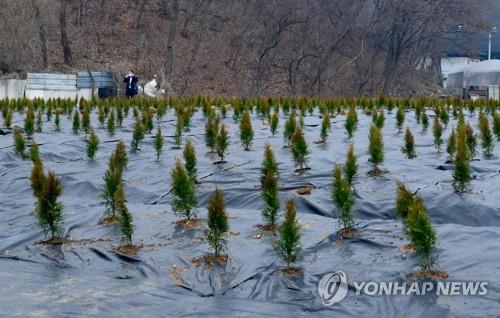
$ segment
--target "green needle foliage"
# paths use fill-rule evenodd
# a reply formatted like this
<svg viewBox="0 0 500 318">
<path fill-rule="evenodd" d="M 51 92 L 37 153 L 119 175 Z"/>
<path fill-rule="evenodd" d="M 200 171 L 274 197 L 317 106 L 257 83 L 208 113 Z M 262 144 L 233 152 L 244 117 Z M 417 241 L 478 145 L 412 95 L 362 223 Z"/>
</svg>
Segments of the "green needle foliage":
<svg viewBox="0 0 500 318">
<path fill-rule="evenodd" d="M 434 141 L 435 146 L 437 149 L 439 153 L 443 142 L 442 138 L 443 128 L 442 124 L 440 123 L 439 118 L 437 115 L 434 119 L 433 131 Z"/>
<path fill-rule="evenodd" d="M 157 131 L 155 136 L 154 147 L 156 152 L 157 162 L 161 161 L 160 160 L 160 156 L 162 152 L 164 141 L 164 137 L 163 139 L 161 128 L 159 127 L 158 126 Z"/>
<path fill-rule="evenodd" d="M 120 185 L 115 195 L 115 199 L 117 206 L 117 210 L 119 218 L 120 229 L 122 238 L 122 243 L 126 246 L 133 246 L 132 238 L 134 231 L 133 218 L 132 214 L 128 210 L 126 204 L 124 188 Z"/>
<path fill-rule="evenodd" d="M 346 162 L 343 169 L 345 176 L 346 181 L 351 185 L 353 184 L 354 178 L 356 176 L 358 168 L 357 159 L 354 152 L 354 144 L 351 144 L 349 147 L 346 158 Z"/>
<path fill-rule="evenodd" d="M 452 161 L 453 161 L 455 155 L 456 149 L 456 137 L 455 128 L 452 128 L 452 130 L 449 137 L 447 147 L 447 152 L 449 156 L 449 160 Z"/>
<path fill-rule="evenodd" d="M 406 187 L 402 182 L 397 182 L 396 205 L 396 215 L 401 218 L 406 229 L 406 221 L 409 211 L 410 206 L 419 198 L 415 194 L 408 189 Z"/>
<path fill-rule="evenodd" d="M 82 129 L 87 133 L 90 131 L 91 127 L 90 113 L 89 112 L 87 109 L 84 109 L 81 113 L 81 117 Z"/>
<path fill-rule="evenodd" d="M 351 139 L 356 128 L 358 122 L 356 108 L 354 107 L 350 107 L 349 111 L 347 113 L 346 119 L 344 125 L 349 137 Z"/>
<path fill-rule="evenodd" d="M 61 203 L 57 201 L 62 192 L 63 188 L 60 179 L 50 170 L 43 183 L 42 189 L 38 196 L 37 213 L 39 223 L 46 235 L 50 233 L 51 240 L 56 238 L 56 237 L 61 231 L 60 225 L 63 219 L 62 212 L 63 208 Z"/>
<path fill-rule="evenodd" d="M 37 198 L 39 198 L 42 192 L 45 181 L 45 175 L 44 171 L 43 164 L 40 158 L 39 158 L 34 161 L 34 162 L 31 173 L 30 178 L 31 187 L 33 191 L 33 195 Z"/>
<path fill-rule="evenodd" d="M 415 150 L 415 143 L 413 135 L 408 127 L 407 128 L 405 134 L 405 146 L 402 148 L 402 152 L 406 155 L 408 159 L 413 159 L 417 157 Z"/>
<path fill-rule="evenodd" d="M 328 135 L 330 131 L 331 125 L 330 120 L 330 116 L 329 114 L 325 112 L 323 115 L 322 123 L 320 133 L 320 139 L 322 142 L 326 142 Z"/>
<path fill-rule="evenodd" d="M 179 115 L 178 117 L 177 115 L 177 121 L 175 133 L 174 138 L 175 145 L 179 148 L 182 142 L 182 133 L 184 125 L 183 117 Z"/>
<path fill-rule="evenodd" d="M 296 212 L 295 203 L 294 199 L 288 199 L 286 203 L 286 209 L 285 218 L 283 223 L 280 228 L 279 233 L 279 238 L 275 246 L 278 255 L 284 259 L 287 263 L 287 267 L 290 267 L 290 263 L 294 262 L 299 256 L 301 251 L 300 236 L 301 238 L 300 230 L 300 226 L 296 218 Z"/>
<path fill-rule="evenodd" d="M 403 105 L 400 105 L 397 110 L 396 115 L 396 123 L 398 130 L 399 134 L 401 132 L 405 119 L 405 109 Z"/>
<path fill-rule="evenodd" d="M 370 129 L 369 136 L 369 152 L 370 158 L 369 160 L 373 168 L 372 173 L 376 174 L 380 172 L 379 165 L 383 162 L 384 158 L 383 149 L 384 146 L 382 133 L 380 129 L 373 124 Z"/>
<path fill-rule="evenodd" d="M 128 163 L 128 160 L 124 143 L 121 140 L 117 145 L 114 152 L 110 156 L 108 164 L 108 168 L 104 176 L 104 189 L 101 195 L 101 197 L 104 201 L 106 208 L 105 218 L 111 220 L 115 218 L 118 205 L 116 199 L 116 194 L 122 183 L 122 177 Z"/>
<path fill-rule="evenodd" d="M 10 128 L 12 123 L 12 118 L 13 114 L 12 109 L 11 111 L 8 107 L 4 115 L 4 124 L 6 128 Z"/>
<path fill-rule="evenodd" d="M 120 106 L 118 106 L 116 111 L 117 115 L 116 117 L 117 121 L 117 125 L 118 127 L 122 127 L 124 118 L 123 108 Z"/>
<path fill-rule="evenodd" d="M 183 155 L 185 163 L 185 167 L 187 171 L 189 176 L 194 183 L 196 183 L 197 173 L 197 161 L 195 149 L 190 139 L 188 139 L 185 146 L 183 153 Z"/>
<path fill-rule="evenodd" d="M 433 254 L 436 243 L 436 234 L 429 217 L 424 204 L 422 200 L 416 199 L 409 208 L 406 224 L 406 233 L 408 238 L 415 246 L 417 251 L 421 256 L 421 266 L 422 270 L 428 272 L 432 271 L 435 264 L 435 258 Z"/>
<path fill-rule="evenodd" d="M 221 123 L 219 134 L 217 135 L 216 144 L 216 151 L 219 157 L 221 162 L 224 162 L 224 158 L 228 147 L 229 145 L 229 137 L 226 129 L 224 125 L 222 124 Z"/>
<path fill-rule="evenodd" d="M 289 117 L 285 123 L 284 130 L 284 140 L 287 147 L 290 146 L 291 140 L 295 131 L 297 124 L 295 113 L 292 111 L 289 116 Z"/>
<path fill-rule="evenodd" d="M 209 116 L 207 119 L 207 122 L 205 126 L 205 140 L 206 146 L 211 149 L 210 150 L 212 153 L 215 152 L 215 148 L 216 144 L 218 129 L 217 125 L 213 117 Z"/>
<path fill-rule="evenodd" d="M 225 205 L 224 198 L 222 190 L 217 187 L 215 193 L 213 197 L 209 199 L 208 206 L 208 218 L 207 223 L 208 227 L 205 231 L 205 237 L 208 242 L 213 250 L 216 257 L 219 257 L 221 252 L 224 252 L 227 246 L 227 242 L 225 238 L 225 234 L 229 231 L 229 227 L 227 215 L 225 209 Z"/>
<path fill-rule="evenodd" d="M 267 174 L 263 177 L 262 184 L 262 196 L 265 203 L 265 206 L 262 212 L 263 217 L 269 228 L 273 228 L 276 226 L 280 204 L 278 196 L 278 184 L 276 176 L 272 171 L 267 171 Z"/>
<path fill-rule="evenodd" d="M 100 143 L 99 139 L 96 133 L 92 130 L 86 142 L 87 149 L 87 153 L 88 159 L 93 161 L 96 153 L 99 147 L 99 143 Z"/>
<path fill-rule="evenodd" d="M 111 111 L 108 117 L 107 124 L 107 130 L 109 135 L 112 136 L 114 135 L 115 131 L 115 115 L 114 111 Z"/>
<path fill-rule="evenodd" d="M 353 215 L 351 210 L 354 203 L 354 197 L 352 193 L 351 187 L 348 181 L 342 178 L 342 169 L 340 164 L 336 164 L 334 169 L 333 178 L 332 196 L 335 204 L 340 213 L 339 214 L 339 219 L 340 231 L 343 232 L 352 230 L 354 226 L 354 220 Z"/>
<path fill-rule="evenodd" d="M 18 128 L 14 128 L 13 132 L 13 136 L 14 140 L 15 151 L 20 157 L 24 159 L 25 155 L 25 150 L 26 146 L 25 144 L 25 140 L 23 136 Z"/>
<path fill-rule="evenodd" d="M 240 138 L 243 146 L 246 151 L 249 151 L 253 141 L 254 135 L 249 111 L 245 111 L 242 116 L 240 124 Z"/>
<path fill-rule="evenodd" d="M 481 145 L 483 149 L 483 153 L 486 158 L 491 157 L 493 154 L 494 143 L 493 136 L 490 129 L 489 124 L 489 122 L 487 117 L 482 111 L 479 116 L 479 125 L 481 136 Z"/>
<path fill-rule="evenodd" d="M 178 159 L 174 168 L 171 172 L 172 184 L 172 191 L 175 197 L 171 203 L 174 213 L 178 216 L 184 217 L 188 220 L 192 219 L 195 215 L 195 211 L 197 203 L 196 191 L 193 180 L 190 178 L 188 173 L 183 165 L 179 159 Z"/>
<path fill-rule="evenodd" d="M 498 141 L 500 141 L 500 114 L 496 114 L 496 112 L 493 116 L 493 129 L 494 133 L 496 136 Z"/>
<path fill-rule="evenodd" d="M 29 152 L 31 161 L 34 162 L 41 157 L 40 156 L 39 146 L 33 138 L 30 146 L 30 150 Z"/>
<path fill-rule="evenodd" d="M 73 117 L 72 126 L 72 130 L 74 134 L 78 134 L 78 133 L 80 129 L 80 116 L 78 110 L 75 110 Z"/>
<path fill-rule="evenodd" d="M 35 115 L 33 107 L 30 105 L 28 108 L 28 109 L 24 123 L 24 130 L 28 137 L 32 136 L 34 134 L 35 130 Z"/>
<path fill-rule="evenodd" d="M 270 172 L 277 178 L 279 175 L 278 165 L 273 151 L 270 145 L 271 144 L 266 143 L 264 151 L 264 159 L 262 163 L 261 170 L 263 179 L 267 174 L 269 172 Z"/>
<path fill-rule="evenodd" d="M 115 150 L 112 154 L 109 160 L 109 166 L 115 168 L 119 170 L 123 173 L 128 165 L 128 161 L 125 144 L 121 139 L 117 144 Z"/>
<path fill-rule="evenodd" d="M 467 145 L 469 152 L 470 159 L 473 159 L 477 154 L 477 137 L 469 123 L 468 122 L 465 126 L 466 133 Z"/>
<path fill-rule="evenodd" d="M 56 112 L 54 122 L 55 126 L 55 130 L 58 131 L 60 131 L 60 116 L 59 112 Z"/>
<path fill-rule="evenodd" d="M 308 146 L 306 142 L 300 126 L 297 126 L 294 134 L 291 141 L 291 150 L 293 158 L 295 165 L 300 167 L 301 170 L 306 166 L 308 159 L 309 153 Z"/>
<path fill-rule="evenodd" d="M 428 116 L 425 111 L 422 114 L 422 125 L 424 133 L 426 131 L 427 131 L 429 125 L 429 121 Z"/>
<path fill-rule="evenodd" d="M 385 121 L 385 115 L 383 110 L 379 111 L 380 112 L 375 111 L 373 112 L 372 121 L 379 129 L 382 129 L 384 127 Z"/>
<path fill-rule="evenodd" d="M 135 123 L 133 128 L 133 132 L 131 146 L 133 150 L 134 151 L 138 151 L 141 142 L 144 138 L 144 129 L 141 122 L 138 119 Z"/>
<path fill-rule="evenodd" d="M 36 121 L 36 132 L 42 132 L 43 125 L 43 121 L 41 109 L 37 112 Z"/>
<path fill-rule="evenodd" d="M 457 147 L 456 154 L 454 162 L 455 166 L 452 184 L 456 191 L 462 192 L 466 191 L 469 186 L 471 179 L 471 170 L 469 162 L 469 155 L 467 143 L 467 127 L 463 125 L 458 128 L 457 141 Z"/>
<path fill-rule="evenodd" d="M 274 112 L 271 118 L 270 126 L 271 132 L 273 136 L 276 134 L 279 123 L 279 117 L 277 112 Z"/>
<path fill-rule="evenodd" d="M 101 128 L 104 128 L 104 124 L 106 119 L 106 115 L 104 109 L 104 107 L 100 106 L 98 112 L 98 120 L 100 124 Z"/>
</svg>

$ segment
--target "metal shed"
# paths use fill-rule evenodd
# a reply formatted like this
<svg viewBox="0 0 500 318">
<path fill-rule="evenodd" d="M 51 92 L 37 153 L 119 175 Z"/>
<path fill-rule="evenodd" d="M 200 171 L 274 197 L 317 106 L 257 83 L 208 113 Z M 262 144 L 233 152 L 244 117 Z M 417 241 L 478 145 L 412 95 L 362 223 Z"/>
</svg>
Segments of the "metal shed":
<svg viewBox="0 0 500 318">
<path fill-rule="evenodd" d="M 84 72 L 78 72 L 77 77 L 77 81 L 76 85 L 78 90 L 78 96 L 86 99 L 90 99 L 94 94 L 101 98 L 108 97 L 116 95 L 116 91 L 117 85 L 112 72 Z"/>
<path fill-rule="evenodd" d="M 37 98 L 47 99 L 52 98 L 67 98 L 76 99 L 78 91 L 76 85 L 76 75 L 71 74 L 29 73 L 28 72 L 25 87 L 25 96 L 30 99 Z"/>
<path fill-rule="evenodd" d="M 466 98 L 474 97 L 483 98 L 499 99 L 500 75 L 500 60 L 488 60 L 472 64 L 464 67 L 461 71 L 449 74 L 448 79 L 448 89 L 456 95 Z"/>
</svg>

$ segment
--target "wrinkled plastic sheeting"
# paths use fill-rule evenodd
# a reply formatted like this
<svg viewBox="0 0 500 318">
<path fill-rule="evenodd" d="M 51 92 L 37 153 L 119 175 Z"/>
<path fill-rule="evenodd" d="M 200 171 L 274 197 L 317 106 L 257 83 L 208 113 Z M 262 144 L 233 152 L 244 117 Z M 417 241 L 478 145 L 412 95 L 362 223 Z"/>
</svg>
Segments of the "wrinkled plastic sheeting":
<svg viewBox="0 0 500 318">
<path fill-rule="evenodd" d="M 283 148 L 282 129 L 286 118 L 281 114 L 279 133 L 273 137 L 261 118 L 254 117 L 255 140 L 251 151 L 243 151 L 238 139 L 238 125 L 229 117 L 223 120 L 229 127 L 231 142 L 225 165 L 217 167 L 204 144 L 204 119 L 200 110 L 194 114 L 191 131 L 185 133 L 195 144 L 198 157 L 198 177 L 202 183 L 197 186 L 201 227 L 187 230 L 177 224 L 170 206 L 170 171 L 177 157 L 182 156 L 182 150 L 171 149 L 175 127 L 174 111 L 170 111 L 160 124 L 167 139 L 161 162 L 156 164 L 152 136 L 148 134 L 138 153 L 129 153 L 129 164 L 124 177 L 128 204 L 136 226 L 135 243 L 143 246 L 136 257 L 117 254 L 111 249 L 121 243 L 117 225 L 97 225 L 105 210 L 99 198 L 109 155 L 121 137 L 130 145 L 132 121 L 129 117 L 112 138 L 102 129 L 96 129 L 102 144 L 93 163 L 86 160 L 84 134 L 72 135 L 70 118 L 62 117 L 62 133 L 53 132 L 53 123 L 44 122 L 44 132 L 35 134 L 46 169 L 54 170 L 61 179 L 65 190 L 61 198 L 64 208 L 64 237 L 72 241 L 59 247 L 34 244 L 43 238 L 33 211 L 35 202 L 29 184 L 30 162 L 14 155 L 11 135 L 0 136 L 0 235 L 0 305 L 4 316 L 188 316 L 253 317 L 258 316 L 329 317 L 333 316 L 416 317 L 494 316 L 500 314 L 498 277 L 500 273 L 498 242 L 500 232 L 499 143 L 492 159 L 480 159 L 471 163 L 474 175 L 472 192 L 457 195 L 451 188 L 452 166 L 446 163 L 446 153 L 436 153 L 431 132 L 424 133 L 415 121 L 413 113 L 407 113 L 406 125 L 412 128 L 416 142 L 417 160 L 407 160 L 402 153 L 403 133 L 397 134 L 393 114 L 387 114 L 384 130 L 385 158 L 383 166 L 389 172 L 378 177 L 368 176 L 368 132 L 372 119 L 360 112 L 358 128 L 352 140 L 348 139 L 343 128 L 344 116 L 332 119 L 332 131 L 326 144 L 313 144 L 319 137 L 321 119 L 316 115 L 305 118 L 305 133 L 311 152 L 309 165 L 312 169 L 300 175 L 295 175 L 289 149 Z M 351 287 L 346 299 L 330 307 L 322 306 L 316 286 L 323 274 L 343 270 L 351 281 L 406 281 L 408 274 L 418 270 L 418 256 L 401 252 L 400 247 L 408 243 L 403 236 L 401 222 L 395 219 L 395 184 L 399 179 L 425 199 L 437 236 L 440 267 L 449 273 L 448 280 L 489 281 L 488 296 L 357 296 Z M 284 262 L 276 256 L 272 246 L 277 234 L 260 233 L 262 203 L 259 182 L 263 148 L 266 141 L 272 145 L 280 165 L 280 201 L 295 196 L 302 233 L 303 258 L 296 264 L 304 270 L 299 276 L 283 275 Z M 355 182 L 356 197 L 355 212 L 360 236 L 340 241 L 335 233 L 338 228 L 331 197 L 331 175 L 334 162 L 344 162 L 349 143 L 354 143 L 359 165 L 359 174 Z M 224 265 L 211 266 L 193 261 L 211 251 L 203 238 L 207 202 L 218 184 L 224 191 L 231 233 L 228 238 L 229 261 Z M 312 194 L 304 196 L 297 195 L 296 189 L 304 186 L 313 187 Z M 446 137 L 456 123 L 452 119 L 445 132 Z M 17 115 L 13 123 L 22 127 L 22 118 Z M 478 118 L 468 117 L 475 128 Z"/>
</svg>

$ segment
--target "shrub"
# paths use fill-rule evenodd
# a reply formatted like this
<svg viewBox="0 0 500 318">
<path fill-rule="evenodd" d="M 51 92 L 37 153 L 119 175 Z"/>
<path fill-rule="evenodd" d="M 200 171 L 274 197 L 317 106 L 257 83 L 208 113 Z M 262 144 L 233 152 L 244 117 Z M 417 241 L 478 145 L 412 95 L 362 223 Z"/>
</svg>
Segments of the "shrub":
<svg viewBox="0 0 500 318">
<path fill-rule="evenodd" d="M 122 127 L 124 118 L 123 107 L 119 106 L 117 106 L 116 111 L 116 115 L 117 125 L 118 127 Z"/>
<path fill-rule="evenodd" d="M 35 116 L 33 107 L 30 105 L 28 108 L 28 109 L 24 123 L 24 130 L 27 136 L 29 137 L 33 135 L 35 131 Z"/>
<path fill-rule="evenodd" d="M 434 142 L 436 149 L 437 147 L 438 152 L 440 152 L 440 150 L 443 140 L 442 141 L 442 136 L 443 128 L 439 120 L 439 118 L 437 115 L 434 119 L 433 134 L 434 138 Z"/>
<path fill-rule="evenodd" d="M 479 126 L 481 134 L 481 145 L 483 149 L 483 153 L 485 157 L 491 157 L 493 154 L 494 143 L 493 136 L 490 130 L 489 126 L 489 122 L 487 117 L 482 111 L 479 116 Z"/>
<path fill-rule="evenodd" d="M 60 224 L 63 218 L 62 213 L 63 208 L 61 203 L 57 201 L 62 192 L 63 188 L 60 179 L 50 170 L 43 183 L 43 186 L 40 193 L 39 192 L 37 207 L 37 214 L 39 223 L 46 235 L 50 233 L 51 239 L 55 239 L 60 232 Z"/>
<path fill-rule="evenodd" d="M 37 198 L 39 198 L 42 192 L 45 181 L 45 175 L 43 167 L 43 164 L 40 158 L 37 158 L 34 162 L 31 173 L 30 178 L 31 187 L 33 191 L 33 195 Z"/>
<path fill-rule="evenodd" d="M 358 169 L 357 160 L 357 159 L 354 152 L 354 144 L 351 144 L 349 147 L 346 158 L 346 162 L 344 166 L 344 172 L 346 181 L 351 185 L 353 184 L 353 181 Z"/>
<path fill-rule="evenodd" d="M 197 162 L 195 149 L 190 139 L 188 139 L 185 146 L 183 153 L 183 155 L 185 163 L 185 167 L 191 180 L 196 183 L 197 171 Z"/>
<path fill-rule="evenodd" d="M 465 125 L 467 145 L 471 161 L 477 154 L 477 137 L 469 123 L 465 124 Z"/>
<path fill-rule="evenodd" d="M 78 134 L 80 127 L 80 116 L 78 110 L 75 110 L 73 117 L 72 126 L 72 130 L 74 134 Z"/>
<path fill-rule="evenodd" d="M 81 113 L 81 117 L 82 129 L 87 133 L 90 131 L 91 127 L 90 113 L 89 112 L 87 109 L 84 109 Z"/>
<path fill-rule="evenodd" d="M 463 192 L 468 188 L 471 178 L 471 171 L 469 163 L 469 155 L 467 147 L 467 127 L 462 125 L 458 128 L 456 156 L 454 161 L 455 167 L 453 175 L 453 179 L 452 184 L 456 191 Z"/>
<path fill-rule="evenodd" d="M 415 200 L 410 207 L 408 212 L 406 233 L 411 242 L 415 245 L 416 249 L 421 254 L 421 267 L 423 271 L 431 272 L 435 263 L 435 258 L 433 255 L 434 248 L 436 243 L 436 234 L 433 228 L 422 200 Z"/>
<path fill-rule="evenodd" d="M 133 132 L 131 146 L 134 151 L 138 151 L 141 142 L 144 138 L 144 129 L 140 121 L 138 120 L 134 123 Z"/>
<path fill-rule="evenodd" d="M 265 206 L 262 212 L 263 217 L 266 222 L 268 227 L 272 227 L 276 226 L 280 204 L 278 196 L 278 184 L 276 176 L 272 171 L 267 171 L 266 175 L 264 175 L 262 182 L 262 196 L 265 203 Z"/>
<path fill-rule="evenodd" d="M 220 130 L 216 140 L 216 151 L 219 157 L 220 157 L 220 161 L 223 162 L 227 149 L 229 145 L 229 137 L 226 130 L 225 125 L 221 124 Z"/>
<path fill-rule="evenodd" d="M 105 108 L 101 106 L 98 110 L 98 120 L 100 124 L 101 128 L 104 128 L 104 124 L 106 119 L 106 115 L 104 109 Z"/>
<path fill-rule="evenodd" d="M 279 233 L 279 238 L 277 242 L 275 247 L 278 254 L 281 257 L 287 262 L 287 267 L 290 267 L 290 263 L 295 261 L 299 256 L 301 251 L 300 236 L 301 238 L 300 230 L 300 226 L 296 218 L 296 214 L 295 201 L 292 199 L 288 199 L 286 203 L 286 209 L 285 218 L 283 223 L 280 228 Z"/>
<path fill-rule="evenodd" d="M 99 143 L 100 143 L 99 139 L 95 132 L 92 130 L 86 142 L 87 146 L 87 153 L 88 159 L 93 160 L 94 160 L 95 155 L 99 147 Z"/>
<path fill-rule="evenodd" d="M 215 256 L 219 257 L 221 252 L 225 251 L 227 244 L 227 242 L 224 236 L 229 230 L 228 220 L 227 215 L 225 210 L 225 206 L 223 192 L 217 186 L 215 193 L 213 197 L 209 199 L 208 206 L 208 219 L 207 221 L 208 229 L 205 230 L 205 237 L 208 242 L 214 251 Z"/>
<path fill-rule="evenodd" d="M 54 122 L 55 126 L 55 130 L 58 131 L 60 131 L 60 116 L 59 112 L 56 112 Z"/>
<path fill-rule="evenodd" d="M 126 205 L 125 194 L 123 187 L 120 185 L 115 194 L 115 198 L 119 220 L 120 228 L 122 239 L 123 244 L 126 246 L 133 246 L 132 240 L 132 236 L 134 232 L 133 217 L 129 211 Z"/>
<path fill-rule="evenodd" d="M 42 132 L 43 124 L 42 114 L 41 109 L 37 112 L 36 121 L 36 132 Z"/>
<path fill-rule="evenodd" d="M 184 117 L 178 116 L 177 117 L 177 121 L 175 133 L 174 138 L 175 145 L 179 148 L 182 142 L 182 133 L 184 125 L 183 118 Z"/>
<path fill-rule="evenodd" d="M 115 131 L 115 115 L 114 111 L 111 111 L 108 117 L 107 124 L 107 130 L 109 135 L 112 136 L 114 135 Z"/>
<path fill-rule="evenodd" d="M 350 139 L 352 137 L 357 125 L 357 121 L 358 123 L 356 108 L 354 107 L 350 107 L 349 111 L 347 113 L 346 120 L 344 125 Z"/>
<path fill-rule="evenodd" d="M 171 203 L 174 212 L 177 216 L 181 216 L 189 220 L 195 217 L 195 209 L 197 204 L 197 200 L 196 193 L 193 180 L 189 176 L 185 168 L 182 164 L 180 160 L 178 159 L 174 168 L 171 172 L 172 182 L 172 190 L 175 197 Z"/>
<path fill-rule="evenodd" d="M 12 118 L 13 114 L 12 110 L 9 109 L 11 108 L 7 108 L 5 113 L 4 116 L 4 124 L 6 128 L 10 128 L 12 123 Z"/>
<path fill-rule="evenodd" d="M 158 127 L 157 130 L 155 137 L 154 146 L 156 152 L 157 162 L 161 161 L 160 160 L 160 156 L 163 148 L 164 140 L 163 135 L 162 137 L 162 132 L 160 127 Z"/>
<path fill-rule="evenodd" d="M 301 129 L 298 125 L 297 127 L 291 141 L 291 150 L 293 158 L 295 165 L 300 167 L 302 170 L 306 165 L 308 161 L 309 152 L 308 147 Z"/>
<path fill-rule="evenodd" d="M 415 194 L 406 188 L 406 186 L 401 182 L 397 182 L 396 205 L 396 212 L 397 216 L 401 218 L 405 222 L 408 214 L 408 212 L 410 207 L 417 198 Z"/>
<path fill-rule="evenodd" d="M 262 163 L 261 170 L 263 179 L 267 174 L 269 172 L 270 172 L 276 176 L 274 177 L 278 177 L 279 175 L 278 165 L 273 151 L 270 145 L 271 144 L 266 143 L 264 151 L 264 159 Z"/>
<path fill-rule="evenodd" d="M 249 111 L 245 111 L 242 116 L 240 124 L 240 138 L 243 146 L 246 151 L 250 150 L 250 147 L 253 141 L 254 135 Z"/>
<path fill-rule="evenodd" d="M 117 144 L 115 150 L 112 154 L 109 160 L 109 166 L 115 168 L 119 170 L 123 173 L 128 165 L 128 161 L 125 144 L 121 139 Z"/>
<path fill-rule="evenodd" d="M 398 130 L 398 132 L 401 132 L 405 119 L 405 109 L 403 105 L 400 105 L 397 110 L 396 115 L 396 123 Z"/>
<path fill-rule="evenodd" d="M 215 152 L 215 149 L 217 137 L 218 128 L 213 117 L 209 116 L 207 119 L 207 122 L 205 126 L 205 140 L 206 146 L 211 149 L 210 150 L 212 153 Z"/>
<path fill-rule="evenodd" d="M 116 201 L 116 194 L 118 190 L 122 184 L 122 171 L 114 167 L 110 166 L 106 172 L 103 178 L 104 182 L 104 189 L 101 195 L 101 197 L 106 208 L 105 215 L 105 219 L 111 220 L 115 218 L 118 205 Z"/>
<path fill-rule="evenodd" d="M 372 125 L 370 129 L 369 136 L 369 153 L 370 157 L 369 161 L 370 161 L 373 168 L 372 171 L 374 173 L 380 173 L 379 166 L 383 161 L 384 159 L 383 149 L 384 145 L 381 130 L 374 125 Z"/>
<path fill-rule="evenodd" d="M 270 125 L 271 132 L 273 136 L 276 134 L 279 123 L 279 117 L 277 112 L 274 112 L 271 118 Z"/>
<path fill-rule="evenodd" d="M 449 160 L 452 161 L 453 161 L 455 155 L 456 149 L 456 135 L 455 130 L 453 127 L 449 137 L 447 147 L 447 152 L 449 156 Z"/>
<path fill-rule="evenodd" d="M 40 156 L 39 146 L 33 138 L 30 147 L 30 158 L 32 162 L 34 162 L 41 157 Z"/>
<path fill-rule="evenodd" d="M 293 113 L 292 111 L 289 116 L 289 117 L 285 123 L 284 130 L 284 139 L 286 146 L 290 146 L 291 141 L 296 129 L 297 124 L 294 111 Z"/>
<path fill-rule="evenodd" d="M 413 159 L 417 157 L 416 155 L 415 148 L 415 143 L 413 135 L 408 127 L 407 128 L 405 134 L 405 145 L 402 149 L 402 152 L 406 155 L 408 159 Z"/>
<path fill-rule="evenodd" d="M 372 121 L 379 129 L 382 129 L 385 123 L 385 115 L 383 110 L 379 111 L 380 112 L 375 111 L 373 112 Z"/>
<path fill-rule="evenodd" d="M 425 111 L 422 114 L 422 125 L 424 133 L 426 131 L 427 131 L 429 124 L 428 116 Z"/>
<path fill-rule="evenodd" d="M 333 178 L 332 196 L 335 204 L 338 210 L 340 211 L 339 216 L 339 223 L 341 231 L 345 231 L 352 230 L 354 226 L 354 219 L 351 210 L 354 203 L 354 197 L 352 193 L 351 187 L 348 181 L 342 178 L 342 169 L 340 164 L 336 164 L 334 169 Z"/>
<path fill-rule="evenodd" d="M 18 128 L 14 128 L 13 132 L 13 136 L 14 140 L 15 151 L 20 157 L 24 159 L 25 155 L 25 150 L 26 146 L 25 144 L 25 140 L 23 136 Z"/>
<path fill-rule="evenodd" d="M 320 133 L 320 139 L 322 142 L 326 142 L 331 126 L 330 120 L 330 116 L 326 111 L 323 115 L 323 116 Z"/>
</svg>

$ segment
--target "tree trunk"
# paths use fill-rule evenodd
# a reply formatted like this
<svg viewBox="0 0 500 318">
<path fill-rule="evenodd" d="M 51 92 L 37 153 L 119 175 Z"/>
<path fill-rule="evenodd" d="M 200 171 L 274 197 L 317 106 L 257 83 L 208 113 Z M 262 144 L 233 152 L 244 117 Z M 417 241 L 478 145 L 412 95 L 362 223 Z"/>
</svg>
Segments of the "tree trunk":
<svg viewBox="0 0 500 318">
<path fill-rule="evenodd" d="M 60 30 L 60 37 L 61 45 L 63 50 L 64 58 L 64 63 L 68 66 L 72 66 L 73 64 L 72 54 L 69 42 L 69 39 L 66 30 L 66 12 L 67 0 L 60 0 L 59 20 Z"/>
<path fill-rule="evenodd" d="M 171 81 L 171 77 L 173 70 L 173 62 L 177 29 L 177 25 L 179 10 L 179 0 L 173 0 L 170 8 L 169 17 L 170 22 L 169 25 L 169 29 L 167 39 L 167 44 L 165 58 L 166 58 L 165 67 L 165 76 L 166 80 Z"/>
<path fill-rule="evenodd" d="M 38 39 L 40 47 L 42 58 L 42 65 L 43 69 L 46 69 L 48 65 L 47 48 L 46 42 L 45 33 L 42 20 L 41 19 L 40 12 L 38 7 L 34 0 L 32 0 L 31 3 L 33 9 L 35 22 L 38 30 Z"/>
</svg>

